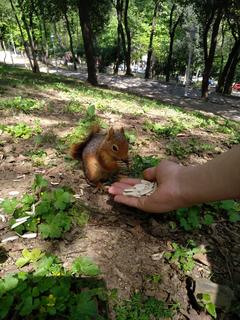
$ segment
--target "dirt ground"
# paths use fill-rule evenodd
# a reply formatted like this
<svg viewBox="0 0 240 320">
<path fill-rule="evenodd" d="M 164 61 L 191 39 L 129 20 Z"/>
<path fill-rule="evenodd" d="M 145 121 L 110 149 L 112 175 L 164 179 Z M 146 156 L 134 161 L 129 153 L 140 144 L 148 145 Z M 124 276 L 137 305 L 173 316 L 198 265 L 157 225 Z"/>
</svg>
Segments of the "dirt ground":
<svg viewBox="0 0 240 320">
<path fill-rule="evenodd" d="M 209 278 L 213 281 L 227 286 L 233 290 L 236 297 L 240 298 L 240 261 L 239 250 L 240 228 L 239 224 L 229 224 L 224 218 L 208 227 L 187 233 L 178 228 L 173 230 L 169 223 L 173 218 L 174 213 L 155 215 L 146 214 L 138 210 L 115 204 L 110 195 L 101 193 L 93 194 L 93 188 L 87 184 L 82 171 L 80 165 L 72 162 L 67 158 L 67 150 L 63 153 L 56 149 L 56 140 L 72 130 L 80 119 L 75 115 L 64 112 L 63 107 L 66 101 L 53 90 L 47 93 L 28 91 L 28 97 L 40 97 L 54 102 L 54 107 L 49 115 L 45 112 L 38 111 L 27 114 L 10 111 L 4 111 L 1 115 L 1 124 L 8 124 L 21 122 L 33 124 L 36 119 L 40 120 L 43 132 L 48 138 L 43 146 L 47 155 L 45 165 L 36 166 L 27 155 L 28 150 L 36 150 L 34 139 L 15 139 L 4 133 L 0 135 L 5 144 L 0 147 L 0 195 L 2 199 L 10 197 L 12 191 L 16 191 L 18 197 L 29 191 L 36 173 L 40 173 L 56 186 L 70 186 L 78 197 L 91 211 L 90 221 L 84 229 L 73 228 L 61 241 L 44 241 L 37 238 L 29 240 L 23 239 L 5 243 L 0 246 L 0 250 L 6 250 L 8 258 L 1 266 L 0 276 L 7 272 L 17 271 L 15 262 L 24 247 L 32 248 L 39 247 L 58 255 L 67 267 L 75 257 L 82 255 L 92 257 L 102 270 L 102 276 L 109 289 L 117 288 L 120 298 L 127 299 L 135 292 L 140 292 L 148 296 L 153 296 L 167 302 L 178 301 L 181 307 L 174 319 L 204 320 L 212 318 L 203 312 L 197 310 L 189 294 L 187 283 L 188 277 L 194 278 Z M 146 133 L 142 127 L 144 119 L 133 115 L 112 114 L 100 111 L 98 115 L 113 125 L 122 126 L 137 132 L 137 140 L 139 144 L 132 147 L 131 152 L 135 152 L 141 148 L 141 155 L 163 155 L 167 140 L 161 139 L 158 144 L 149 137 L 144 144 L 139 143 L 146 138 Z M 192 273 L 186 276 L 175 265 L 167 263 L 163 253 L 171 251 L 172 241 L 185 246 L 189 239 L 194 240 L 198 245 L 207 249 L 207 253 L 196 260 L 196 265 Z M 181 163 L 200 163 L 212 158 L 213 154 L 206 153 L 200 157 L 193 155 Z M 12 233 L 5 222 L 0 222 L 1 239 Z M 210 134 L 195 130 L 194 134 L 199 137 L 203 137 L 206 141 L 214 138 L 214 133 Z M 153 283 L 149 280 L 149 276 L 161 274 L 161 283 Z M 9 89 L 4 95 L 8 97 L 17 95 L 19 89 Z M 222 151 L 228 148 L 221 142 L 221 137 L 219 133 L 216 138 Z M 161 121 L 161 117 L 153 114 L 148 115 L 157 121 Z M 218 319 L 230 319 L 223 313 Z M 169 159 L 179 160 L 169 155 Z"/>
</svg>

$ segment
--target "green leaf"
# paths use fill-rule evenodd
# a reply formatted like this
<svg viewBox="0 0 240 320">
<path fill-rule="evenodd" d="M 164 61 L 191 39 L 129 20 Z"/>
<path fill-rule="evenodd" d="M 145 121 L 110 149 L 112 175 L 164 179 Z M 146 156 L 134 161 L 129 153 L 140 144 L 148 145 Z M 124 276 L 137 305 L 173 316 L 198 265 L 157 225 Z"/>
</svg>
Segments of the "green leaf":
<svg viewBox="0 0 240 320">
<path fill-rule="evenodd" d="M 90 290 L 88 291 L 83 291 L 78 295 L 77 300 L 78 301 L 77 304 L 76 312 L 78 315 L 79 316 L 87 316 L 93 318 L 97 316 L 97 306 L 96 302 L 92 299 L 92 295 Z"/>
<path fill-rule="evenodd" d="M 0 315 L 0 319 L 2 319 L 3 320 L 8 318 L 6 318 L 8 314 L 8 313 L 11 309 L 12 303 L 13 305 L 14 297 L 12 295 L 8 295 L 5 297 L 1 298 L 1 302 Z"/>
<path fill-rule="evenodd" d="M 212 303 L 207 303 L 205 306 L 206 309 L 209 314 L 210 314 L 215 320 L 217 316 L 216 309 L 215 305 Z"/>
<path fill-rule="evenodd" d="M 188 216 L 188 221 L 194 229 L 199 227 L 200 223 L 199 222 L 199 208 L 197 207 L 193 207 L 189 209 Z"/>
<path fill-rule="evenodd" d="M 237 212 L 230 212 L 229 215 L 229 221 L 234 223 L 240 221 L 240 214 Z"/>
<path fill-rule="evenodd" d="M 33 185 L 33 189 L 36 190 L 36 189 L 41 190 L 47 187 L 48 185 L 48 181 L 42 177 L 43 176 L 37 174 L 35 177 L 35 179 Z"/>
<path fill-rule="evenodd" d="M 87 109 L 87 115 L 89 118 L 93 118 L 94 117 L 96 112 L 95 109 L 95 105 L 91 104 L 93 105 L 90 105 Z"/>
<path fill-rule="evenodd" d="M 76 258 L 73 262 L 71 270 L 73 274 L 77 274 L 89 276 L 96 276 L 100 274 L 100 270 L 98 266 L 88 257 L 78 257 L 80 258 Z"/>
<path fill-rule="evenodd" d="M 22 268 L 22 267 L 30 262 L 31 261 L 27 258 L 21 257 L 15 262 L 17 263 L 15 263 L 18 268 Z"/>
<path fill-rule="evenodd" d="M 45 223 L 43 223 L 39 225 L 39 232 L 40 232 L 43 239 L 50 238 L 60 238 L 61 236 L 62 231 L 60 226 L 56 225 L 53 223 L 49 224 Z"/>
<path fill-rule="evenodd" d="M 30 258 L 31 262 L 34 262 L 39 260 L 44 254 L 45 253 L 42 253 L 41 249 L 37 248 L 34 248 L 30 253 Z"/>
<path fill-rule="evenodd" d="M 19 313 L 21 316 L 25 316 L 30 315 L 33 309 L 33 300 L 32 296 L 28 296 L 23 300 L 23 304 L 21 308 Z"/>
<path fill-rule="evenodd" d="M 180 218 L 180 226 L 183 227 L 184 230 L 186 231 L 190 231 L 191 229 L 190 225 L 185 218 Z"/>
<path fill-rule="evenodd" d="M 7 275 L 4 279 L 4 286 L 6 291 L 9 291 L 16 288 L 18 284 L 19 280 L 15 277 L 10 275 L 8 277 Z"/>
<path fill-rule="evenodd" d="M 214 223 L 214 219 L 212 215 L 208 214 L 205 214 L 204 217 L 204 221 L 203 221 L 205 225 L 210 225 Z"/>
<path fill-rule="evenodd" d="M 223 200 L 225 201 L 221 201 L 220 206 L 221 208 L 226 210 L 227 211 L 231 210 L 235 208 L 236 202 L 233 200 Z"/>
<path fill-rule="evenodd" d="M 4 200 L 0 205 L 3 209 L 6 214 L 13 214 L 19 202 L 20 201 L 15 198 L 10 200 L 8 199 Z"/>
<path fill-rule="evenodd" d="M 44 256 L 44 253 L 41 252 L 41 249 L 37 248 L 32 249 L 32 251 L 29 251 L 29 250 L 25 248 L 22 252 L 22 257 L 21 257 L 16 261 L 16 265 L 19 269 L 20 268 L 27 264 L 31 262 L 35 262 L 39 260 L 40 258 Z"/>
<path fill-rule="evenodd" d="M 71 195 L 70 193 L 65 191 L 62 189 L 56 189 L 54 193 L 55 203 L 54 201 L 54 206 L 56 209 L 65 210 L 67 206 L 71 203 Z"/>
</svg>

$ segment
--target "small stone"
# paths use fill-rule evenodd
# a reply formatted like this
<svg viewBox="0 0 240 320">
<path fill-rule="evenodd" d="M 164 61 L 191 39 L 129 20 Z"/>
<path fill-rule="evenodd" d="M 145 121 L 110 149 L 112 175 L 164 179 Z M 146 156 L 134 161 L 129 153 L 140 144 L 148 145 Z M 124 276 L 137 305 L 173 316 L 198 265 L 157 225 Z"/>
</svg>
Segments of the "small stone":
<svg viewBox="0 0 240 320">
<path fill-rule="evenodd" d="M 198 295 L 201 294 L 209 294 L 211 298 L 211 302 L 216 305 L 217 308 L 224 309 L 225 311 L 229 310 L 229 309 L 234 298 L 234 293 L 228 286 L 217 284 L 208 279 L 202 278 L 200 279 L 195 279 L 195 286 L 193 294 L 198 302 Z"/>
</svg>

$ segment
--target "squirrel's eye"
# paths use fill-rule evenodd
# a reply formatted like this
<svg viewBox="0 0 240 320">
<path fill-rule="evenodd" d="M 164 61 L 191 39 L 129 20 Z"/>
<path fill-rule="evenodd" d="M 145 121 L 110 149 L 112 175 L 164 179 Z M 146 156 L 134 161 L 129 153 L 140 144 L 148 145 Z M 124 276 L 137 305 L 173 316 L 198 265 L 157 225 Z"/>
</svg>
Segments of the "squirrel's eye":
<svg viewBox="0 0 240 320">
<path fill-rule="evenodd" d="M 112 150 L 116 152 L 117 151 L 119 150 L 118 146 L 114 144 L 112 146 Z"/>
</svg>

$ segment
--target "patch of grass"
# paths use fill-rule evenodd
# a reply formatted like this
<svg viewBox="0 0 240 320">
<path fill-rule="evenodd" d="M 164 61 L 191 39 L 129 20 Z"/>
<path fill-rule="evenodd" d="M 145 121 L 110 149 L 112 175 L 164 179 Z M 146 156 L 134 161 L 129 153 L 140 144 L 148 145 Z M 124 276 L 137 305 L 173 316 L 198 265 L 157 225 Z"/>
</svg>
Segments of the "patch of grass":
<svg viewBox="0 0 240 320">
<path fill-rule="evenodd" d="M 217 202 L 199 205 L 200 206 L 194 206 L 190 208 L 181 208 L 176 211 L 176 218 L 181 228 L 188 232 L 193 230 L 200 229 L 205 225 L 206 226 L 210 225 L 217 221 L 220 217 L 225 216 L 230 223 L 236 223 L 240 221 L 240 203 L 236 201 L 232 200 L 225 200 L 223 201 Z"/>
<path fill-rule="evenodd" d="M 142 174 L 144 170 L 150 167 L 153 167 L 158 165 L 160 161 L 161 160 L 154 156 L 148 156 L 142 157 L 138 155 L 136 156 L 134 156 L 131 162 L 130 171 L 130 175 L 133 177 L 142 177 Z"/>
<path fill-rule="evenodd" d="M 77 113 L 85 111 L 85 107 L 78 101 L 76 100 L 72 100 L 64 107 L 64 111 L 66 112 Z"/>
<path fill-rule="evenodd" d="M 130 145 L 134 145 L 137 139 L 137 138 L 136 134 L 132 131 L 125 131 L 125 135 Z"/>
<path fill-rule="evenodd" d="M 0 110 L 1 109 L 12 109 L 25 112 L 26 113 L 27 113 L 33 110 L 42 109 L 45 103 L 44 101 L 41 101 L 28 98 L 23 98 L 20 96 L 16 96 L 18 97 L 3 99 L 1 102 Z"/>
<path fill-rule="evenodd" d="M 172 243 L 173 252 L 166 252 L 164 256 L 170 263 L 174 263 L 178 266 L 181 271 L 187 272 L 192 271 L 195 265 L 195 263 L 193 259 L 194 254 L 198 253 L 202 250 L 196 246 L 194 242 L 195 241 L 189 240 L 187 246 L 185 247 L 181 246 L 176 243 Z"/>
<path fill-rule="evenodd" d="M 36 248 L 30 251 L 24 248 L 21 256 L 16 263 L 17 267 L 21 268 L 27 264 L 31 264 L 31 272 L 20 271 L 14 274 L 8 274 L 0 279 L 0 319 L 9 319 L 13 317 L 17 320 L 24 319 L 28 320 L 35 319 L 70 319 L 74 320 L 83 319 L 103 319 L 107 317 L 106 304 L 106 291 L 103 282 L 93 278 L 101 272 L 98 267 L 89 257 L 79 257 L 74 260 L 70 269 L 65 269 L 61 261 L 55 256 L 42 252 L 40 249 Z"/>
<path fill-rule="evenodd" d="M 46 155 L 47 155 L 45 151 L 40 149 L 40 150 L 31 151 L 26 154 L 26 155 L 30 157 L 33 164 L 33 165 L 37 166 L 41 166 L 45 165 Z"/>
<path fill-rule="evenodd" d="M 0 128 L 2 130 L 5 132 L 9 133 L 12 136 L 16 138 L 19 138 L 28 139 L 37 134 L 39 134 L 43 131 L 42 130 L 39 123 L 41 122 L 37 121 L 36 121 L 34 127 L 31 127 L 24 123 L 20 123 L 16 125 L 7 125 L 9 126 L 2 125 Z"/>
<path fill-rule="evenodd" d="M 42 238 L 45 239 L 49 238 L 51 239 L 63 237 L 64 233 L 70 230 L 73 223 L 77 224 L 82 227 L 87 223 L 87 215 L 86 210 L 79 210 L 74 204 L 74 200 L 72 194 L 64 188 L 58 188 L 51 190 L 48 189 L 48 181 L 43 178 L 42 176 L 36 175 L 33 187 L 34 192 L 25 194 L 20 200 L 15 198 L 10 200 L 6 199 L 0 205 L 6 214 L 9 214 L 11 217 L 9 222 L 12 229 L 21 235 L 25 234 L 27 232 L 39 232 Z M 77 217 L 77 209 L 78 211 L 79 217 Z"/>
<path fill-rule="evenodd" d="M 167 145 L 166 148 L 166 152 L 168 155 L 172 155 L 178 158 L 178 159 L 182 159 L 187 158 L 190 154 L 194 154 L 201 155 L 205 152 L 209 152 L 213 153 L 215 149 L 214 145 L 208 143 L 204 143 L 199 140 L 195 138 L 191 138 L 187 140 L 183 141 L 177 138 L 174 138 L 176 139 L 172 139 Z"/>
<path fill-rule="evenodd" d="M 170 124 L 167 124 L 163 125 L 160 123 L 154 123 L 150 121 L 146 121 L 144 125 L 144 128 L 153 132 L 157 135 L 159 136 L 170 137 L 176 137 L 177 135 L 186 131 L 187 127 L 181 123 L 178 122 L 174 120 L 172 120 Z"/>
<path fill-rule="evenodd" d="M 95 107 L 94 105 L 90 105 L 87 110 L 85 116 L 82 120 L 79 121 L 78 126 L 66 137 L 69 145 L 80 142 L 80 141 L 84 141 L 90 132 L 91 128 L 95 125 L 101 125 L 101 121 L 100 120 L 97 116 L 95 111 Z"/>
<path fill-rule="evenodd" d="M 114 310 L 115 312 L 115 320 L 140 320 L 157 319 L 172 318 L 179 307 L 179 304 L 166 304 L 165 302 L 158 300 L 153 297 L 149 297 L 141 295 L 140 293 L 135 293 L 131 298 L 131 300 L 127 300 L 116 306 Z"/>
<path fill-rule="evenodd" d="M 161 283 L 162 279 L 162 276 L 159 274 L 155 274 L 151 275 L 148 275 L 147 274 L 146 279 L 154 284 L 158 284 Z"/>
</svg>

